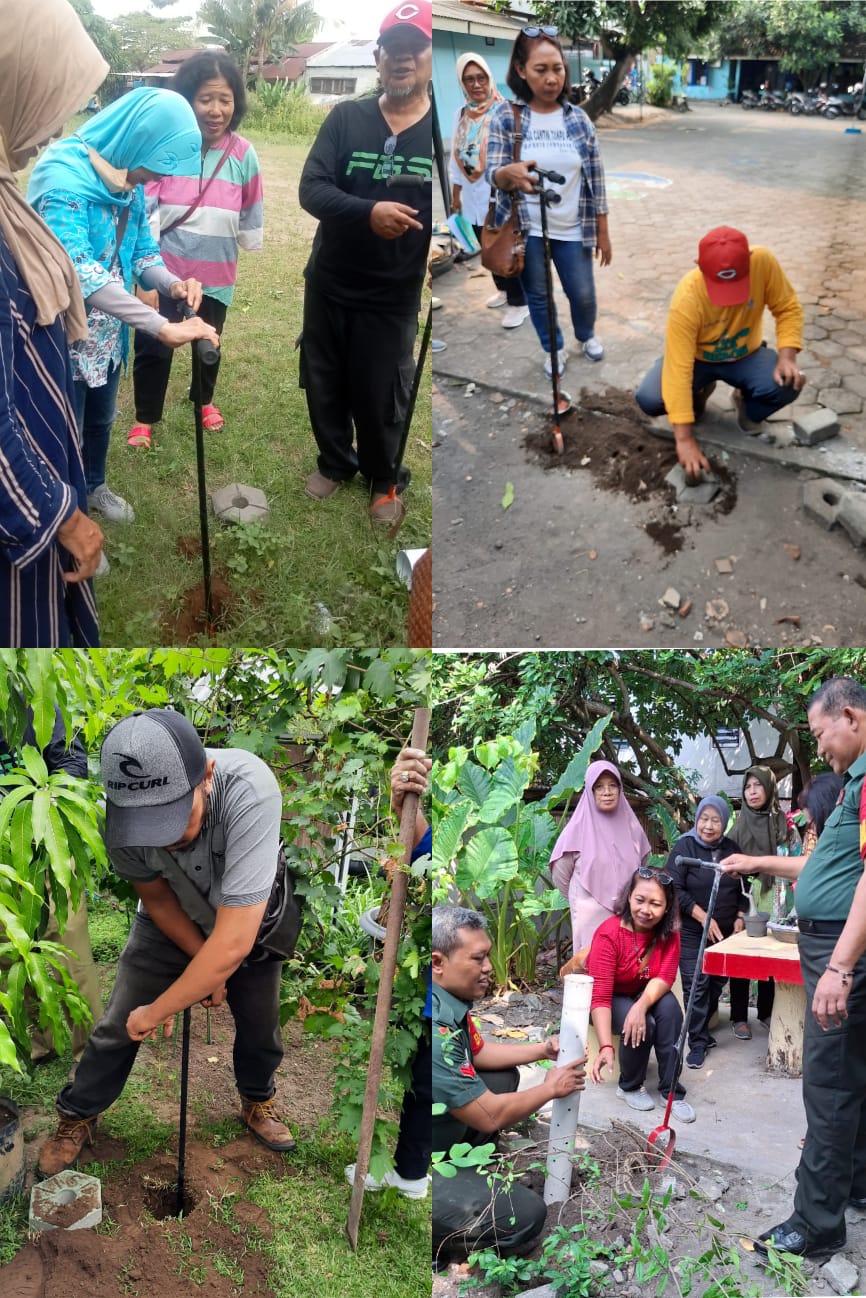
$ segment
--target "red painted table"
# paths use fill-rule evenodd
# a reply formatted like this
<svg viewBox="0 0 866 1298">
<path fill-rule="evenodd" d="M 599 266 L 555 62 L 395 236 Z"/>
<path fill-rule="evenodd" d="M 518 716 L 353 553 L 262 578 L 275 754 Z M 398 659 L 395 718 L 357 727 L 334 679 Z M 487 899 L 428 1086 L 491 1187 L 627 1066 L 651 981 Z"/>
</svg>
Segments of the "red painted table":
<svg viewBox="0 0 866 1298">
<path fill-rule="evenodd" d="M 802 1044 L 806 1002 L 797 943 L 782 942 L 771 936 L 752 938 L 742 931 L 706 948 L 703 963 L 704 972 L 720 976 L 765 980 L 772 977 L 776 983 L 768 1046 L 767 1070 L 791 1076 L 800 1076 L 802 1071 Z"/>
</svg>

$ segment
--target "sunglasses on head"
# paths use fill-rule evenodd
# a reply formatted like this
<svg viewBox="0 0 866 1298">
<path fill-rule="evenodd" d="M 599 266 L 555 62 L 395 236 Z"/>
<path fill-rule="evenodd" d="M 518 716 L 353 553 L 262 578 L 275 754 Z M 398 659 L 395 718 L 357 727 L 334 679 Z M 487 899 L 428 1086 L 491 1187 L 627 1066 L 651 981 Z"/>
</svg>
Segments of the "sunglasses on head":
<svg viewBox="0 0 866 1298">
<path fill-rule="evenodd" d="M 653 880 L 658 882 L 663 886 L 669 886 L 672 882 L 672 877 L 666 872 L 648 867 L 642 866 L 638 868 L 637 873 L 640 878 L 646 880 Z"/>
<path fill-rule="evenodd" d="M 526 26 L 521 29 L 523 34 L 530 38 L 536 38 L 543 35 L 544 36 L 554 37 L 558 36 L 558 28 L 555 26 Z"/>
</svg>

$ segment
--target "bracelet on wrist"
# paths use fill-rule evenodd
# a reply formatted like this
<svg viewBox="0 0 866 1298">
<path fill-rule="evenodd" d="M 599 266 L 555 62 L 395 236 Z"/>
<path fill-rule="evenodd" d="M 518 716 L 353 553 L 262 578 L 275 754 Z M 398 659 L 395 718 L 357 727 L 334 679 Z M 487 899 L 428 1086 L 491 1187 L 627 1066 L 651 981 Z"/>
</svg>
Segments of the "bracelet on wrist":
<svg viewBox="0 0 866 1298">
<path fill-rule="evenodd" d="M 614 1046 L 610 1043 L 605 1043 L 605 1044 L 598 1046 L 599 1052 L 606 1049 L 611 1049 L 609 1050 L 614 1051 Z"/>
<path fill-rule="evenodd" d="M 848 986 L 852 971 L 844 970 L 838 968 L 829 963 L 825 967 L 825 972 L 833 973 L 839 977 L 843 986 Z"/>
</svg>

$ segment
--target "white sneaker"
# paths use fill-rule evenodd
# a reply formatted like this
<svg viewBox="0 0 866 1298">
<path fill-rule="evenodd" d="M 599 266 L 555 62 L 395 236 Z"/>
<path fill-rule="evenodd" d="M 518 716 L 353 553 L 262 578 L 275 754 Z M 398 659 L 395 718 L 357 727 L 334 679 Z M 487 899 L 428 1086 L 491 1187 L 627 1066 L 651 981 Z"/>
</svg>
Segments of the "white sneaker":
<svg viewBox="0 0 866 1298">
<path fill-rule="evenodd" d="M 507 302 L 507 295 L 505 291 L 498 291 L 486 301 L 486 307 L 490 309 L 497 309 L 506 306 Z"/>
<path fill-rule="evenodd" d="M 107 484 L 103 483 L 88 495 L 88 510 L 98 512 L 111 522 L 124 523 L 132 523 L 135 517 L 133 509 L 125 499 L 110 490 Z"/>
<path fill-rule="evenodd" d="M 561 376 L 565 369 L 568 356 L 567 350 L 563 348 L 558 351 L 557 356 L 558 374 Z M 544 367 L 544 372 L 548 377 L 552 377 L 552 365 L 549 353 L 545 358 Z"/>
<path fill-rule="evenodd" d="M 433 310 L 439 310 L 442 306 L 442 300 L 434 295 L 431 299 L 431 305 Z"/>
<path fill-rule="evenodd" d="M 103 551 L 100 554 L 100 562 L 94 574 L 94 577 L 101 577 L 107 575 L 110 571 L 110 565 Z"/>
<path fill-rule="evenodd" d="M 671 1110 L 672 1115 L 684 1123 L 691 1123 L 695 1121 L 696 1117 L 695 1112 L 691 1105 L 683 1099 L 674 1100 Z"/>
<path fill-rule="evenodd" d="M 627 1092 L 623 1091 L 621 1087 L 617 1087 L 616 1096 L 622 1099 L 631 1107 L 636 1110 L 643 1111 L 653 1110 L 656 1106 L 652 1098 L 647 1092 L 643 1086 L 636 1091 Z"/>
<path fill-rule="evenodd" d="M 378 1191 L 388 1187 L 395 1187 L 404 1197 L 415 1200 L 421 1200 L 427 1198 L 429 1177 L 425 1177 L 415 1180 L 408 1180 L 403 1178 L 393 1169 L 385 1173 L 382 1178 L 377 1180 L 368 1174 L 365 1179 L 365 1190 L 372 1191 Z M 354 1185 L 355 1164 L 349 1164 L 344 1170 L 347 1181 L 350 1185 Z"/>
<path fill-rule="evenodd" d="M 603 345 L 597 337 L 593 336 L 583 343 L 583 351 L 587 358 L 593 361 L 600 361 L 604 355 L 604 349 Z"/>
<path fill-rule="evenodd" d="M 507 309 L 501 322 L 503 328 L 511 329 L 519 327 L 530 315 L 528 306 L 512 306 Z"/>
</svg>

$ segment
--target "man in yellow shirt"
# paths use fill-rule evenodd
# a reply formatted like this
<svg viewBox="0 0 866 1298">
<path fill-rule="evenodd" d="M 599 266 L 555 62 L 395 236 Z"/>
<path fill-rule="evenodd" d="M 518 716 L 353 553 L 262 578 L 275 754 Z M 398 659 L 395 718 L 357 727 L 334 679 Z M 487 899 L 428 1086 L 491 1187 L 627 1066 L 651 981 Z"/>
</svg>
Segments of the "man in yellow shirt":
<svg viewBox="0 0 866 1298">
<path fill-rule="evenodd" d="M 673 428 L 678 458 L 688 477 L 700 477 L 700 470 L 710 468 L 694 437 L 693 424 L 699 419 L 718 380 L 733 386 L 739 426 L 744 431 L 752 431 L 769 415 L 796 400 L 806 380 L 798 368 L 797 354 L 802 348 L 803 310 L 776 257 L 765 247 L 750 248 L 745 234 L 727 226 L 711 230 L 700 242 L 697 268 L 687 273 L 676 288 L 669 308 L 664 352 L 644 378 L 635 394 L 637 403 L 648 416 L 667 414 Z M 778 353 L 762 342 L 762 317 L 766 306 L 775 318 Z"/>
</svg>

